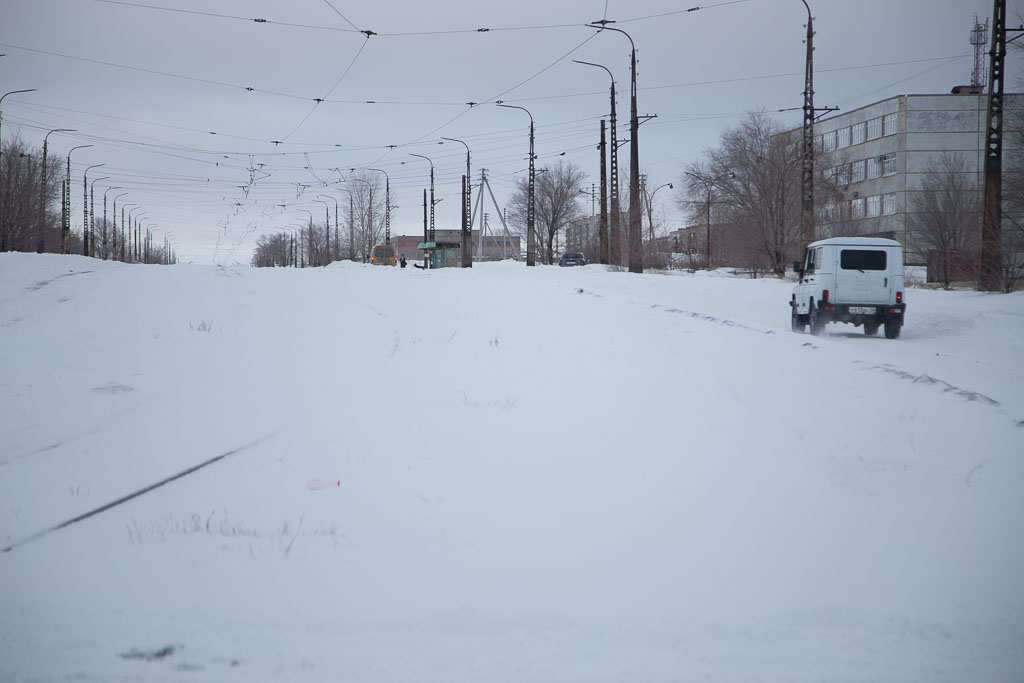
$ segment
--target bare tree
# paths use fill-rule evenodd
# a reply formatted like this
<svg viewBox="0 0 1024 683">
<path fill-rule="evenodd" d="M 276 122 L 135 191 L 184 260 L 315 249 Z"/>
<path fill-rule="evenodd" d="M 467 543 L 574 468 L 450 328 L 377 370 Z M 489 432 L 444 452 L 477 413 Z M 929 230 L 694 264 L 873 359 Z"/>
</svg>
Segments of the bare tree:
<svg viewBox="0 0 1024 683">
<path fill-rule="evenodd" d="M 681 179 L 689 194 L 689 203 L 695 214 L 702 212 L 707 221 L 708 201 L 721 203 L 714 211 L 718 221 L 729 226 L 735 240 L 751 246 L 748 259 L 755 266 L 762 257 L 777 275 L 784 275 L 786 266 L 799 249 L 800 239 L 799 205 L 801 157 L 795 141 L 782 134 L 765 112 L 751 112 L 738 126 L 723 133 L 717 148 L 706 150 L 703 161 L 691 165 Z"/>
<path fill-rule="evenodd" d="M 541 255 L 543 263 L 550 264 L 554 262 L 554 240 L 559 231 L 584 214 L 579 198 L 584 192 L 585 173 L 578 167 L 570 162 L 559 162 L 556 166 L 550 167 L 537 175 L 535 181 L 535 193 L 536 225 L 539 239 L 543 248 Z M 513 225 L 525 235 L 526 225 L 526 211 L 528 196 L 528 179 L 522 179 L 517 182 L 517 188 L 509 203 L 509 216 Z"/>
<path fill-rule="evenodd" d="M 47 161 L 46 213 L 41 224 L 39 215 L 42 155 L 28 148 L 22 140 L 17 137 L 4 145 L 3 155 L 0 159 L 0 251 L 15 250 L 34 250 L 40 242 L 39 234 L 52 239 L 42 240 L 45 248 L 61 251 L 61 245 L 50 236 L 59 232 L 59 215 L 48 210 L 59 194 L 63 175 L 59 158 L 51 156 Z"/>
<path fill-rule="evenodd" d="M 910 214 L 908 218 L 912 230 L 920 242 L 937 253 L 943 285 L 948 289 L 951 277 L 951 267 L 954 262 L 973 258 L 973 253 L 977 246 L 978 228 L 980 224 L 980 204 L 977 185 L 972 179 L 977 175 L 969 171 L 964 157 L 955 154 L 944 153 L 937 161 L 930 165 L 922 183 L 920 191 L 910 195 L 909 202 Z"/>
<path fill-rule="evenodd" d="M 355 243 L 355 252 L 362 255 L 362 260 L 368 261 L 374 246 L 383 239 L 385 220 L 385 192 L 384 183 L 379 174 L 361 170 L 353 173 L 346 182 L 352 196 L 354 204 L 353 230 Z"/>
</svg>

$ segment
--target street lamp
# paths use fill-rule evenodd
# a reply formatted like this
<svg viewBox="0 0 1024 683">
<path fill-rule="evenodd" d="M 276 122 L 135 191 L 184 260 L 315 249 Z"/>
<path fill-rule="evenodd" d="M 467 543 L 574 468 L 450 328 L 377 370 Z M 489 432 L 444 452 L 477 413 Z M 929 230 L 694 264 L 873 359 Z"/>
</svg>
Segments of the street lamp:
<svg viewBox="0 0 1024 683">
<path fill-rule="evenodd" d="M 649 239 L 652 243 L 654 239 L 653 208 L 653 200 L 657 191 L 665 187 L 670 189 L 674 189 L 673 183 L 665 183 L 655 188 L 650 194 L 647 199 L 648 213 L 650 235 Z"/>
<path fill-rule="evenodd" d="M 48 138 L 51 134 L 56 133 L 76 132 L 76 129 L 53 129 L 45 134 L 44 139 L 42 158 L 40 196 L 39 219 L 39 232 L 37 246 L 37 252 L 42 253 L 45 249 L 46 209 L 46 189 L 47 161 Z"/>
<path fill-rule="evenodd" d="M 130 237 L 130 233 L 125 226 L 125 209 L 129 207 L 137 207 L 139 204 L 133 203 L 131 204 L 126 204 L 121 206 L 121 224 L 120 247 L 120 260 L 123 262 L 128 262 L 127 260 L 130 256 L 130 252 L 128 238 Z"/>
<path fill-rule="evenodd" d="M 339 216 L 338 203 L 336 198 L 332 196 L 328 196 L 328 198 L 333 200 L 336 208 L 335 217 L 335 239 L 334 260 L 340 259 L 340 244 L 339 221 Z M 318 199 L 325 195 L 317 195 Z"/>
<path fill-rule="evenodd" d="M 431 159 L 425 155 L 413 153 L 409 154 L 427 160 L 430 165 L 430 202 L 429 223 L 428 242 L 432 242 L 436 241 L 434 206 L 436 202 L 434 199 L 435 192 L 434 183 L 435 176 L 434 165 Z"/>
<path fill-rule="evenodd" d="M 607 26 L 612 20 L 603 19 L 592 23 L 587 26 L 601 30 L 612 30 L 623 34 L 629 39 L 631 46 L 631 110 L 630 133 L 630 182 L 629 245 L 629 271 L 635 273 L 643 273 L 643 264 L 641 244 L 641 218 L 639 200 L 639 172 L 638 127 L 636 69 L 636 56 L 635 43 L 629 34 L 624 30 Z"/>
<path fill-rule="evenodd" d="M 525 107 L 514 105 L 508 105 L 499 100 L 495 103 L 500 107 L 521 109 L 529 115 L 530 119 L 529 150 L 529 166 L 528 189 L 527 214 L 527 266 L 535 266 L 536 237 L 535 228 L 535 166 L 534 137 L 535 125 L 533 116 Z"/>
<path fill-rule="evenodd" d="M 462 232 L 463 236 L 462 267 L 472 267 L 472 233 L 471 184 L 470 148 L 466 142 L 460 139 L 442 136 L 440 144 L 444 141 L 460 142 L 466 149 L 466 178 L 463 196 L 463 219 Z M 478 246 L 478 258 L 482 258 L 483 252 L 483 231 L 481 231 Z"/>
<path fill-rule="evenodd" d="M 123 187 L 108 187 L 104 193 L 103 204 L 103 218 L 102 239 L 103 239 L 102 258 L 106 261 L 109 257 L 109 253 L 107 241 L 107 228 L 108 224 L 107 219 L 107 193 L 113 190 L 123 189 Z M 116 207 L 114 213 L 116 219 Z"/>
<path fill-rule="evenodd" d="M 73 146 L 67 153 L 66 198 L 66 214 L 65 223 L 63 231 L 63 253 L 68 253 L 71 224 L 71 154 L 78 149 L 89 148 L 93 146 L 92 144 Z M 84 227 L 84 215 L 83 217 L 83 229 Z"/>
<path fill-rule="evenodd" d="M 310 233 L 310 239 L 307 248 L 310 252 L 310 257 L 304 264 L 300 248 L 300 267 L 305 267 L 305 265 L 312 265 L 312 228 L 313 220 L 312 211 L 308 210 L 309 209 L 298 208 L 299 211 L 307 213 L 309 216 L 308 229 Z M 300 246 L 301 248 L 301 227 L 300 229 Z"/>
<path fill-rule="evenodd" d="M 382 169 L 368 168 L 367 170 L 384 173 L 386 180 L 385 222 L 385 244 L 390 245 L 390 211 L 391 207 L 390 202 L 390 182 L 388 173 Z"/>
<path fill-rule="evenodd" d="M 90 184 L 89 201 L 89 225 L 88 229 L 89 241 L 89 247 L 86 251 L 85 256 L 92 256 L 96 253 L 95 240 L 95 208 L 94 195 L 95 183 L 101 180 L 109 179 L 109 177 L 95 178 Z"/>
<path fill-rule="evenodd" d="M 91 169 L 104 166 L 104 163 L 89 165 L 83 173 L 83 256 L 90 256 L 90 240 L 89 217 L 88 186 L 87 174 Z M 70 194 L 69 196 L 68 203 L 70 208 Z"/>
<path fill-rule="evenodd" d="M 705 265 L 710 271 L 711 265 L 711 225 L 710 220 L 711 216 L 712 192 L 713 187 L 722 180 L 726 178 L 735 178 L 735 173 L 730 171 L 716 177 L 712 177 L 707 175 L 700 175 L 687 171 L 684 173 L 693 178 L 705 187 L 707 193 L 706 204 L 706 253 L 705 257 L 706 261 Z"/>
<path fill-rule="evenodd" d="M 10 95 L 22 93 L 34 92 L 36 89 L 23 89 L 21 90 L 9 91 L 0 96 L 0 106 L 2 106 L 3 99 Z M 2 110 L 0 110 L 0 161 L 2 161 Z"/>
<path fill-rule="evenodd" d="M 573 60 L 574 62 L 603 69 L 607 72 L 611 80 L 610 91 L 610 134 L 611 138 L 610 159 L 610 225 L 610 236 L 604 233 L 607 226 L 602 225 L 600 235 L 600 251 L 602 263 L 622 264 L 621 251 L 621 238 L 619 232 L 620 207 L 617 152 L 618 148 L 615 82 L 613 74 L 606 66 L 580 60 Z M 604 189 L 602 184 L 602 210 L 605 205 L 603 193 Z M 604 154 L 602 150 L 602 169 L 604 160 Z"/>
<path fill-rule="evenodd" d="M 325 206 L 325 239 L 323 263 L 318 264 L 321 265 L 325 265 L 329 262 L 330 244 L 330 231 L 329 208 L 329 204 L 324 200 L 315 197 L 314 201 L 321 203 Z"/>
<path fill-rule="evenodd" d="M 128 220 L 127 224 L 128 236 L 129 262 L 137 262 L 139 249 L 138 230 L 138 220 L 141 215 L 145 215 L 144 209 L 143 213 L 135 216 L 135 222 L 133 222 L 132 211 L 143 209 L 142 205 L 137 204 L 128 209 Z"/>
</svg>

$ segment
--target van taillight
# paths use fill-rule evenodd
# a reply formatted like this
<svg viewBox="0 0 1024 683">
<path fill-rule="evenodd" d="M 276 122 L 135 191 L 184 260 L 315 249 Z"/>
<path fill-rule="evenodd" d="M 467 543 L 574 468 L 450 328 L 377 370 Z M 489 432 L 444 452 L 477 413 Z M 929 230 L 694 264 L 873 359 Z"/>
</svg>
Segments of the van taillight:
<svg viewBox="0 0 1024 683">
<path fill-rule="evenodd" d="M 901 292 L 897 292 L 896 295 L 896 302 L 898 303 L 902 303 L 903 293 Z"/>
<path fill-rule="evenodd" d="M 827 289 L 822 291 L 822 303 L 827 303 L 829 300 L 829 289 L 828 291 Z"/>
</svg>

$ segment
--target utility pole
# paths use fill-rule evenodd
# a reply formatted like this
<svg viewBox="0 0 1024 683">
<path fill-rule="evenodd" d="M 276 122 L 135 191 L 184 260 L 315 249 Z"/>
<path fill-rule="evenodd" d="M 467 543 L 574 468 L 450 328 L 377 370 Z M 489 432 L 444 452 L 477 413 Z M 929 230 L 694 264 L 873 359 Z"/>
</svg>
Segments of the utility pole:
<svg viewBox="0 0 1024 683">
<path fill-rule="evenodd" d="M 101 259 L 106 260 L 110 258 L 110 250 L 108 246 L 108 240 L 107 201 L 107 195 L 111 190 L 123 189 L 119 187 L 110 187 L 104 192 L 103 203 L 102 249 Z M 116 208 L 115 210 L 115 217 L 116 215 Z"/>
<path fill-rule="evenodd" d="M 619 222 L 621 215 L 619 191 L 618 150 L 615 81 L 611 71 L 604 65 L 577 60 L 573 60 L 574 62 L 603 69 L 607 72 L 611 80 L 610 91 L 610 156 L 609 183 L 610 223 L 608 227 L 609 233 L 609 245 L 607 253 L 602 263 L 609 263 L 619 266 L 623 265 L 621 250 L 621 238 Z M 604 159 L 604 154 L 602 150 L 602 164 Z"/>
<path fill-rule="evenodd" d="M 68 152 L 67 156 L 66 195 L 65 221 L 63 231 L 63 253 L 69 253 L 70 244 L 69 242 L 71 227 L 71 167 L 70 163 L 71 155 L 77 149 L 93 147 L 89 144 L 87 145 L 80 145 L 72 147 Z M 83 224 L 83 232 L 84 230 L 84 222 Z"/>
<path fill-rule="evenodd" d="M 329 261 L 328 257 L 330 244 L 330 227 L 329 204 L 322 199 L 316 198 L 314 201 L 321 203 L 325 206 L 325 238 L 323 259 L 318 259 L 318 265 L 326 265 Z"/>
<path fill-rule="evenodd" d="M 338 203 L 336 198 L 332 196 L 326 196 L 334 201 L 336 210 L 335 213 L 335 247 L 333 251 L 333 258 L 330 260 L 336 260 L 340 259 L 340 244 L 339 221 L 338 215 L 339 211 Z M 318 200 L 325 195 L 317 195 Z M 329 238 L 329 227 L 328 230 L 328 246 L 330 241 Z"/>
<path fill-rule="evenodd" d="M 61 132 L 77 132 L 72 129 L 53 129 L 45 134 L 42 155 L 41 180 L 39 214 L 39 231 L 37 243 L 37 253 L 43 253 L 45 249 L 46 215 L 47 173 L 47 160 L 48 138 L 50 134 Z"/>
<path fill-rule="evenodd" d="M 88 229 L 89 237 L 89 247 L 86 251 L 85 255 L 90 257 L 95 256 L 97 251 L 96 244 L 95 215 L 95 203 L 94 199 L 95 191 L 95 183 L 99 181 L 109 179 L 109 177 L 95 178 L 90 184 L 89 201 L 89 225 Z"/>
<path fill-rule="evenodd" d="M 652 244 L 655 237 L 653 218 L 653 200 L 657 192 L 662 188 L 667 187 L 670 189 L 674 189 L 674 185 L 671 183 L 665 183 L 655 188 L 646 199 L 649 225 L 649 239 Z"/>
<path fill-rule="evenodd" d="M 436 236 L 435 221 L 435 178 L 434 165 L 431 159 L 425 155 L 412 153 L 410 155 L 425 159 L 430 165 L 430 201 L 429 224 L 429 241 L 435 241 Z"/>
<path fill-rule="evenodd" d="M 423 189 L 423 219 L 424 241 L 424 245 L 429 242 L 428 222 L 427 195 L 427 190 Z M 424 268 L 429 267 L 429 253 L 425 248 L 424 253 Z"/>
<path fill-rule="evenodd" d="M 500 107 L 521 109 L 530 116 L 528 187 L 527 218 L 527 266 L 531 267 L 536 265 L 536 240 L 535 217 L 535 124 L 532 114 L 525 107 L 514 105 L 505 105 L 500 99 L 496 103 Z"/>
<path fill-rule="evenodd" d="M 1004 77 L 1007 31 L 1019 33 L 1024 31 L 1024 26 L 1018 29 L 1006 29 L 1006 0 L 994 0 L 992 23 L 992 48 L 990 54 L 990 66 L 986 124 L 984 180 L 984 199 L 979 276 L 979 289 L 985 291 L 1001 291 L 1003 287 L 1003 272 L 1001 214 L 1002 190 L 1002 149 L 1004 106 Z"/>
<path fill-rule="evenodd" d="M 602 30 L 610 30 L 621 33 L 629 39 L 631 46 L 631 109 L 630 132 L 630 197 L 629 220 L 629 272 L 636 273 L 643 273 L 642 238 L 642 217 L 640 205 L 638 131 L 639 122 L 637 104 L 636 61 L 636 52 L 634 40 L 626 31 L 608 26 L 613 20 L 602 19 L 587 25 Z"/>
<path fill-rule="evenodd" d="M 600 160 L 600 211 L 599 234 L 599 263 L 607 265 L 609 262 L 608 214 L 607 203 L 607 183 L 606 150 L 605 119 L 600 120 L 600 142 L 599 146 Z"/>
<path fill-rule="evenodd" d="M 813 38 L 814 34 L 812 13 L 807 0 L 801 0 L 807 11 L 805 72 L 802 136 L 802 165 L 801 188 L 802 193 L 801 212 L 801 233 L 803 250 L 815 239 L 814 190 L 814 128 L 815 112 L 813 100 Z"/>
<path fill-rule="evenodd" d="M 462 258 L 462 267 L 472 267 L 472 220 L 471 197 L 471 180 L 470 149 L 467 143 L 459 139 L 443 137 L 442 140 L 458 142 L 464 145 L 466 149 L 466 181 L 463 196 L 463 220 L 462 231 L 463 235 Z M 481 229 L 480 236 L 480 241 L 478 245 L 478 257 L 482 258 L 484 233 Z M 482 194 L 482 186 L 479 190 Z"/>
<path fill-rule="evenodd" d="M 83 173 L 83 252 L 83 256 L 90 256 L 90 219 L 88 189 L 89 188 L 87 176 L 89 170 L 106 165 L 101 163 L 88 166 Z"/>
</svg>

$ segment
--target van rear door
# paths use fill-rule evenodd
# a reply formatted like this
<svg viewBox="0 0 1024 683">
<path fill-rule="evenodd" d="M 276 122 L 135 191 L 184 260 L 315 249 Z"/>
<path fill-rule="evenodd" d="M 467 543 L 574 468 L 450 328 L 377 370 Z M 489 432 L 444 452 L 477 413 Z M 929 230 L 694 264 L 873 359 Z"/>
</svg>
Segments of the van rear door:
<svg viewBox="0 0 1024 683">
<path fill-rule="evenodd" d="M 839 246 L 839 261 L 836 276 L 836 300 L 845 303 L 886 304 L 890 303 L 890 275 L 889 262 L 891 255 L 885 247 L 858 246 L 854 247 Z"/>
</svg>

